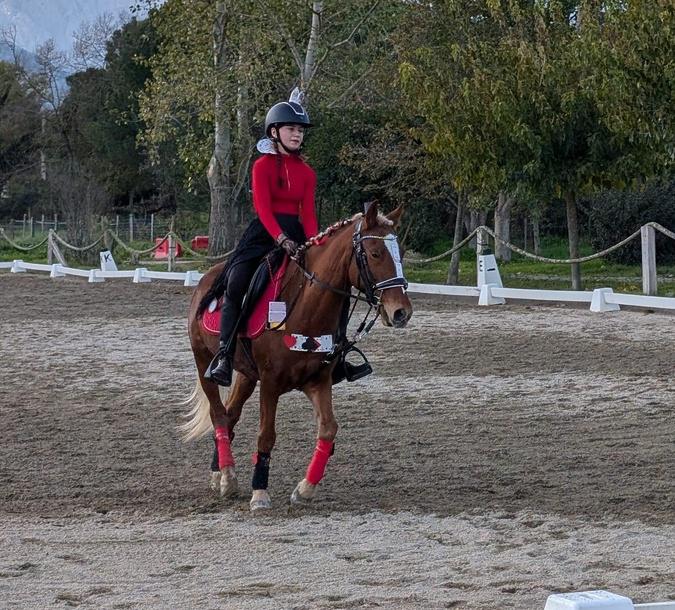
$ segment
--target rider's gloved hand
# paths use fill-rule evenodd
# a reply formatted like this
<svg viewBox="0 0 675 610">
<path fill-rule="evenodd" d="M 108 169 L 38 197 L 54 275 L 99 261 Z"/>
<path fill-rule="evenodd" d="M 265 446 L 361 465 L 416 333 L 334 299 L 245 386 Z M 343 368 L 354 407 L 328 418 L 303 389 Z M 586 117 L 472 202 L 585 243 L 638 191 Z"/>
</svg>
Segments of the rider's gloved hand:
<svg viewBox="0 0 675 610">
<path fill-rule="evenodd" d="M 282 242 L 281 246 L 290 257 L 296 256 L 298 249 L 298 244 L 290 238 L 288 238 Z"/>
<path fill-rule="evenodd" d="M 278 245 L 283 248 L 288 255 L 292 257 L 297 254 L 298 246 L 296 242 L 289 238 L 283 233 L 281 233 L 276 240 Z"/>
</svg>

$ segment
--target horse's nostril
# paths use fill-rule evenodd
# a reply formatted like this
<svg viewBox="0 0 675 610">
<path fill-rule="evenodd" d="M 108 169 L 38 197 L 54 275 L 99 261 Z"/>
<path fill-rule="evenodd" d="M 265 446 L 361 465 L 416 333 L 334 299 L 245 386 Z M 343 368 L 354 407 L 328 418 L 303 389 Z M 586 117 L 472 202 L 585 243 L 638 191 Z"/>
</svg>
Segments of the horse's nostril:
<svg viewBox="0 0 675 610">
<path fill-rule="evenodd" d="M 404 308 L 399 308 L 401 309 L 396 310 L 393 317 L 393 323 L 396 325 L 401 325 L 407 323 L 408 315 Z"/>
</svg>

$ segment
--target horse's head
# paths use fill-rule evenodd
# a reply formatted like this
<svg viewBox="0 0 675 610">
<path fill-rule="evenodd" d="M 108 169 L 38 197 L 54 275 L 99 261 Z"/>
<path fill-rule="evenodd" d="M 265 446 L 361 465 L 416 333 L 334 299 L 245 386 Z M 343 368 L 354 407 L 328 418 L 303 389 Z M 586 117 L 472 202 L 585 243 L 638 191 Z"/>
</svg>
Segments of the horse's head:
<svg viewBox="0 0 675 610">
<path fill-rule="evenodd" d="M 412 314 L 412 306 L 406 293 L 407 283 L 403 274 L 401 253 L 395 232 L 399 224 L 403 209 L 399 207 L 386 216 L 379 214 L 377 203 L 372 203 L 363 216 L 356 218 L 354 224 L 353 242 L 354 252 L 353 263 L 350 269 L 350 282 L 363 292 L 371 305 L 376 305 L 385 325 L 400 328 L 405 327 Z"/>
</svg>

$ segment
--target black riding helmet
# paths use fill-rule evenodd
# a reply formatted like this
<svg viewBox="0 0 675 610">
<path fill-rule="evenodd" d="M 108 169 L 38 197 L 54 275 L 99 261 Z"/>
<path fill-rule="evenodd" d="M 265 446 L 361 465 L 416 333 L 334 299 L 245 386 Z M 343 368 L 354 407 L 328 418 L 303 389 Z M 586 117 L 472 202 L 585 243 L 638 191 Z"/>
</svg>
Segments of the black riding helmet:
<svg viewBox="0 0 675 610">
<path fill-rule="evenodd" d="M 280 102 L 271 107 L 266 116 L 265 123 L 265 135 L 270 138 L 270 129 L 275 126 L 278 127 L 287 124 L 298 124 L 307 127 L 311 127 L 311 125 L 308 114 L 301 104 L 291 101 L 286 102 Z"/>
</svg>

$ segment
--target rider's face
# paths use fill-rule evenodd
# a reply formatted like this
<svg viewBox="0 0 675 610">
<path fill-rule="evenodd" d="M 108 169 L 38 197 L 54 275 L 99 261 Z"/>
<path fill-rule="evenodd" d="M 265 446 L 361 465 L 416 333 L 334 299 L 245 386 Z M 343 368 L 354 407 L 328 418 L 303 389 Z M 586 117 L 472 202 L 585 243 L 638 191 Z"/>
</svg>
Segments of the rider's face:
<svg viewBox="0 0 675 610">
<path fill-rule="evenodd" d="M 303 141 L 305 128 L 301 125 L 291 124 L 278 128 L 278 136 L 282 144 L 290 151 L 296 151 L 300 149 Z M 285 152 L 282 147 L 282 152 Z"/>
</svg>

